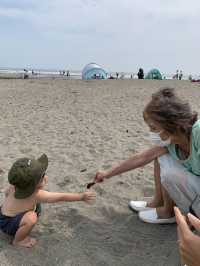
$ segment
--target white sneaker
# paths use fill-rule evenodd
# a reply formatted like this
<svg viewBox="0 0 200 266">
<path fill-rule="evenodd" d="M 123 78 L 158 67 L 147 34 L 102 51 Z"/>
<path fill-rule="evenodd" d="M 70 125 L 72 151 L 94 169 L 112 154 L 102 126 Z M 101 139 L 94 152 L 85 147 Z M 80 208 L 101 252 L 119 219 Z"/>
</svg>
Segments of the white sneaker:
<svg viewBox="0 0 200 266">
<path fill-rule="evenodd" d="M 169 224 L 176 223 L 175 215 L 174 217 L 166 218 L 158 218 L 158 214 L 157 213 L 156 208 L 152 208 L 152 209 L 144 211 L 140 211 L 139 214 L 139 216 L 140 220 L 141 220 L 147 223 L 160 224 Z"/>
<path fill-rule="evenodd" d="M 137 212 L 142 211 L 153 209 L 154 208 L 148 207 L 147 206 L 147 201 L 130 201 L 128 205 L 131 209 Z"/>
</svg>

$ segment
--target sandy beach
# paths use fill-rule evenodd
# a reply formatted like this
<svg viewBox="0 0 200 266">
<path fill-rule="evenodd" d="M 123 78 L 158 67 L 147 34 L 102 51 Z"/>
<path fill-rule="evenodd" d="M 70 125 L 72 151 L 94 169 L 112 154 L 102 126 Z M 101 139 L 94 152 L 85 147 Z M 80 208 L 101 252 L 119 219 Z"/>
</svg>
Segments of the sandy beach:
<svg viewBox="0 0 200 266">
<path fill-rule="evenodd" d="M 49 181 L 47 189 L 51 191 L 61 191 L 72 192 L 85 191 L 87 183 L 91 181 L 97 170 L 106 169 L 136 152 L 147 148 L 151 145 L 148 139 L 148 129 L 143 120 L 142 113 L 144 107 L 153 92 L 159 88 L 165 86 L 175 87 L 179 95 L 185 99 L 189 100 L 194 110 L 200 111 L 200 85 L 184 81 L 117 80 L 95 81 L 40 79 L 42 80 L 16 80 L 0 80 L 0 176 L 1 202 L 3 197 L 3 190 L 7 185 L 7 173 L 13 162 L 18 158 L 26 156 L 40 156 L 43 152 L 49 156 L 49 166 L 48 171 Z M 32 233 L 38 240 L 38 245 L 30 250 L 11 247 L 9 243 L 10 239 L 2 233 L 0 239 L 0 266 L 15 266 L 44 266 L 48 265 L 53 266 L 174 266 L 180 265 L 176 242 L 176 225 L 151 225 L 140 222 L 136 214 L 129 210 L 127 206 L 129 200 L 152 196 L 154 190 L 153 173 L 153 164 L 112 178 L 106 182 L 94 186 L 97 196 L 96 200 L 91 206 L 82 202 L 47 204 L 43 206 L 43 212 L 38 224 Z"/>
</svg>

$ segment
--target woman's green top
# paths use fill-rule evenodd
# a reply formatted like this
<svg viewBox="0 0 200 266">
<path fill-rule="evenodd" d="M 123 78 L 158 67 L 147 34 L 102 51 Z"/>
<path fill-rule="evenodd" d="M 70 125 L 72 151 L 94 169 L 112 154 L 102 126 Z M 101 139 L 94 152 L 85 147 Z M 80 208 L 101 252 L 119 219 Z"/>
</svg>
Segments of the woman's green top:
<svg viewBox="0 0 200 266">
<path fill-rule="evenodd" d="M 200 120 L 197 120 L 194 124 L 192 128 L 191 139 L 191 152 L 188 158 L 184 160 L 181 160 L 181 154 L 180 149 L 178 149 L 177 145 L 173 144 L 168 145 L 167 147 L 170 154 L 174 159 L 179 161 L 181 163 L 192 173 L 200 176 Z"/>
</svg>

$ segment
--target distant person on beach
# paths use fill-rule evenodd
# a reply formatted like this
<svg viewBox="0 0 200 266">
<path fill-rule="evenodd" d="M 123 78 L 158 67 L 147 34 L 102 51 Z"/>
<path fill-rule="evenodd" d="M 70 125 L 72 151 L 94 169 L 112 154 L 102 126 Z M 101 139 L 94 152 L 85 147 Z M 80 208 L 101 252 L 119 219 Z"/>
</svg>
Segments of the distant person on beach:
<svg viewBox="0 0 200 266">
<path fill-rule="evenodd" d="M 137 75 L 138 75 L 138 79 L 144 79 L 144 72 L 142 68 L 140 68 Z"/>
<path fill-rule="evenodd" d="M 29 70 L 25 69 L 24 68 L 23 79 L 28 79 L 29 75 L 28 76 L 28 71 Z"/>
<path fill-rule="evenodd" d="M 116 79 L 118 79 L 119 75 L 118 71 L 117 73 L 116 71 Z"/>
<path fill-rule="evenodd" d="M 177 70 L 175 76 L 174 74 L 173 79 L 178 79 L 179 77 L 179 70 Z"/>
<path fill-rule="evenodd" d="M 180 71 L 179 75 L 178 79 L 179 77 L 179 80 L 182 80 L 183 75 L 182 71 Z"/>
<path fill-rule="evenodd" d="M 68 69 L 66 73 L 67 77 L 70 77 L 70 73 Z"/>
<path fill-rule="evenodd" d="M 33 70 L 31 71 L 32 75 L 37 75 L 37 73 Z"/>
<path fill-rule="evenodd" d="M 132 210 L 139 212 L 139 218 L 143 221 L 149 223 L 174 223 L 175 219 L 173 206 L 176 205 L 185 213 L 189 212 L 190 207 L 200 193 L 200 120 L 197 120 L 197 113 L 192 111 L 189 104 L 181 99 L 175 94 L 174 89 L 168 88 L 163 88 L 153 94 L 151 99 L 144 108 L 143 115 L 144 119 L 150 130 L 149 136 L 154 146 L 146 150 L 135 155 L 121 163 L 106 171 L 97 172 L 94 178 L 95 183 L 101 182 L 106 179 L 143 166 L 151 162 L 154 162 L 155 193 L 152 202 L 146 202 L 145 200 L 137 201 L 131 200 L 129 205 Z M 200 204 L 195 204 L 196 213 L 200 213 Z"/>
<path fill-rule="evenodd" d="M 124 79 L 125 76 L 124 73 L 121 73 L 120 79 Z"/>
<path fill-rule="evenodd" d="M 192 81 L 192 78 L 193 80 L 191 73 L 188 77 L 188 80 L 191 81 Z"/>
<path fill-rule="evenodd" d="M 23 246 L 29 248 L 36 244 L 36 240 L 30 237 L 29 235 L 33 228 L 36 224 L 41 211 L 40 203 L 51 203 L 69 201 L 82 201 L 89 202 L 95 198 L 95 194 L 91 192 L 75 193 L 69 193 L 49 192 L 44 190 L 44 186 L 47 182 L 47 178 L 46 172 L 48 165 L 48 158 L 44 153 L 39 159 L 21 158 L 16 161 L 11 168 L 8 174 L 8 180 L 10 185 L 5 194 L 5 199 L 0 210 L 0 229 L 5 233 L 14 237 L 12 244 L 18 246 Z"/>
</svg>

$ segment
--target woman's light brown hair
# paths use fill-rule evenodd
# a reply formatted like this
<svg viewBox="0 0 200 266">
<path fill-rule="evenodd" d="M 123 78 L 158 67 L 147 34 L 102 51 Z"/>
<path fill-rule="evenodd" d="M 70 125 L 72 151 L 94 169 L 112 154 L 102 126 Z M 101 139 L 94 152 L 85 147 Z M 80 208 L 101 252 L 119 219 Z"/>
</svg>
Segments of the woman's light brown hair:
<svg viewBox="0 0 200 266">
<path fill-rule="evenodd" d="M 176 134 L 178 131 L 184 133 L 189 139 L 193 125 L 197 120 L 197 112 L 192 112 L 191 108 L 188 102 L 186 102 L 178 97 L 175 93 L 173 88 L 163 88 L 156 92 L 157 93 L 152 94 L 152 98 L 150 102 L 146 106 L 143 113 L 144 119 L 149 118 L 153 121 L 159 124 L 163 129 L 172 134 Z"/>
</svg>

